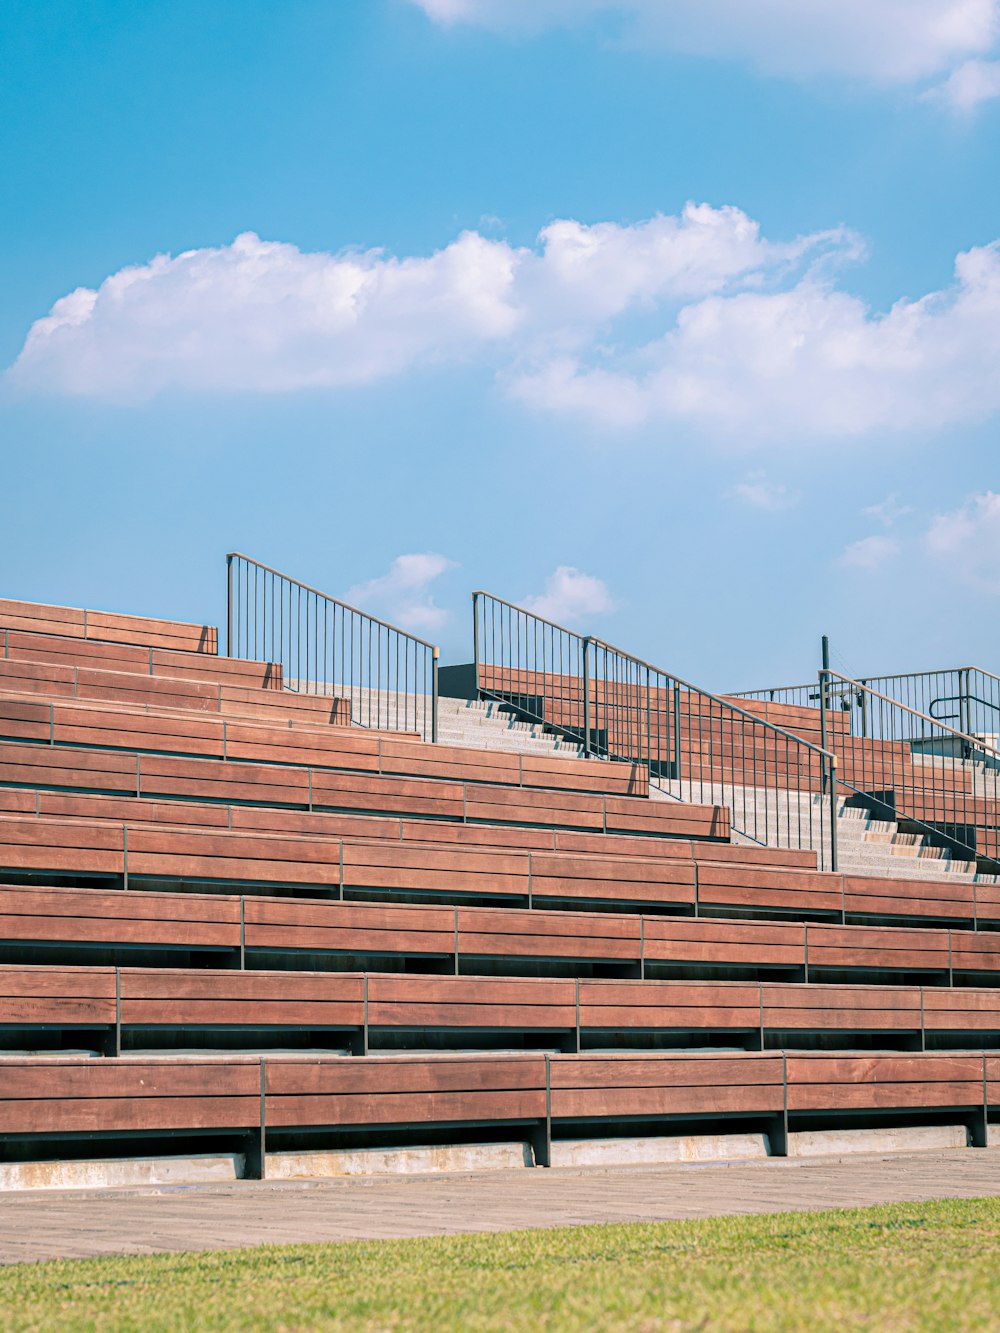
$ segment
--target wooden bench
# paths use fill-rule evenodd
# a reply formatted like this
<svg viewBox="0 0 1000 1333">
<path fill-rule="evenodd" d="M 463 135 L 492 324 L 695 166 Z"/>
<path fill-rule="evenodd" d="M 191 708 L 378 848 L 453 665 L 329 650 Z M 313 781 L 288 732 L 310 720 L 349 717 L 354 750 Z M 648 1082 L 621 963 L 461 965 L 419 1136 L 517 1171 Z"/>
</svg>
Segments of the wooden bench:
<svg viewBox="0 0 1000 1333">
<path fill-rule="evenodd" d="M 360 1127 L 500 1123 L 508 1125 L 527 1122 L 543 1124 L 546 1116 L 545 1059 L 534 1055 L 481 1055 L 471 1056 L 401 1056 L 349 1061 L 269 1058 L 265 1063 L 265 1113 L 268 1132 L 313 1126 Z"/>
<path fill-rule="evenodd" d="M 501 969 L 510 975 L 525 967 L 622 977 L 693 978 L 779 976 L 790 980 L 935 982 L 935 989 L 991 985 L 1000 983 L 1000 933 L 934 928 L 871 927 L 686 918 L 608 912 L 370 902 L 334 902 L 292 898 L 66 888 L 0 885 L 0 942 L 5 958 L 34 956 L 28 947 L 57 948 L 61 960 L 85 963 L 98 949 L 124 963 L 137 948 L 160 965 L 171 965 L 178 951 L 239 961 L 242 944 L 249 965 L 298 966 L 309 957 L 326 967 L 338 955 L 353 966 L 376 969 L 390 962 L 405 969 L 471 973 Z"/>
<path fill-rule="evenodd" d="M 782 1114 L 785 1093 L 782 1056 L 767 1054 L 669 1056 L 665 1055 L 589 1055 L 551 1057 L 550 1064 L 550 1098 L 552 1119 L 575 1122 L 657 1120 L 696 1116 L 729 1117 L 736 1115 L 757 1117 Z"/>
<path fill-rule="evenodd" d="M 73 668 L 77 667 L 161 677 L 207 681 L 215 684 L 282 690 L 282 664 L 268 662 L 221 657 L 211 653 L 168 649 L 69 637 L 0 628 L 0 659 Z"/>
<path fill-rule="evenodd" d="M 261 1075 L 259 1058 L 230 1056 L 201 1059 L 131 1059 L 96 1061 L 69 1057 L 4 1060 L 0 1092 L 0 1134 L 34 1139 L 41 1136 L 117 1135 L 161 1131 L 244 1131 L 260 1128 Z"/>
<path fill-rule="evenodd" d="M 313 1142 L 343 1142 L 343 1131 L 364 1131 L 369 1142 L 376 1131 L 399 1127 L 417 1135 L 434 1125 L 460 1134 L 481 1133 L 484 1124 L 519 1130 L 534 1143 L 536 1162 L 550 1161 L 550 1128 L 567 1135 L 605 1127 L 624 1134 L 654 1127 L 667 1134 L 697 1123 L 700 1132 L 717 1132 L 733 1122 L 767 1129 L 773 1152 L 787 1152 L 787 1130 L 834 1123 L 861 1112 L 887 1119 L 946 1113 L 968 1123 L 978 1144 L 985 1144 L 987 1110 L 1000 1104 L 1000 1056 L 975 1054 L 783 1055 L 764 1053 L 682 1055 L 673 1052 L 649 1054 L 384 1056 L 366 1059 L 225 1056 L 200 1059 L 18 1059 L 5 1061 L 0 1094 L 0 1133 L 15 1140 L 131 1135 L 138 1139 L 183 1131 L 188 1137 L 227 1135 L 246 1144 L 248 1175 L 262 1174 L 265 1151 L 297 1142 L 304 1131 L 315 1131 Z"/>
<path fill-rule="evenodd" d="M 225 830 L 93 822 L 37 816 L 1 815 L 0 820 L 0 871 L 123 877 L 132 888 L 166 880 L 198 885 L 296 886 L 335 896 L 432 896 L 451 902 L 469 898 L 494 901 L 622 902 L 665 908 L 695 904 L 693 862 L 606 858 L 458 847 L 448 848 L 377 841 L 361 842 L 279 834 L 255 834 Z"/>
<path fill-rule="evenodd" d="M 81 963 L 99 949 L 122 958 L 140 949 L 170 960 L 179 952 L 185 955 L 208 953 L 220 956 L 228 954 L 238 965 L 241 945 L 241 901 L 236 897 L 167 893 L 126 894 L 119 890 L 106 890 L 0 885 L 0 941 L 23 956 L 26 945 L 61 946 Z"/>
<path fill-rule="evenodd" d="M 0 739 L 236 760 L 279 765 L 346 770 L 603 795 L 620 800 L 648 795 L 643 770 L 637 766 L 566 760 L 550 763 L 537 756 L 443 746 L 351 728 L 307 726 L 296 722 L 281 728 L 242 718 L 225 721 L 204 713 L 171 714 L 92 706 L 69 700 L 49 703 L 0 694 Z M 716 836 L 729 837 L 724 814 L 715 815 Z M 667 803 L 658 802 L 643 817 L 652 821 Z M 623 807 L 611 806 L 613 819 Z"/>
<path fill-rule="evenodd" d="M 984 1093 L 994 1105 L 1000 1071 L 1000 1057 L 965 1054 L 927 1054 L 862 1056 L 808 1054 L 787 1057 L 788 1115 L 799 1113 L 902 1110 L 984 1110 Z"/>
<path fill-rule="evenodd" d="M 51 746 L 0 741 L 0 783 L 44 789 L 142 795 L 327 811 L 406 815 L 443 820 L 590 830 L 596 833 L 636 831 L 670 837 L 710 837 L 726 823 L 720 808 L 645 802 L 599 794 L 555 792 L 533 787 L 505 787 L 430 779 L 246 763 L 56 745 Z"/>
<path fill-rule="evenodd" d="M 6 630 L 57 635 L 66 638 L 99 640 L 173 650 L 218 654 L 218 630 L 210 626 L 6 599 L 0 599 L 0 631 Z"/>
<path fill-rule="evenodd" d="M 914 911 L 908 911 L 909 883 L 860 877 L 866 893 L 847 896 L 844 877 L 830 873 L 712 862 L 704 853 L 695 860 L 581 855 L 371 839 L 325 837 L 158 824 L 124 823 L 0 814 L 0 872 L 124 877 L 133 887 L 147 887 L 166 879 L 194 886 L 246 885 L 267 892 L 289 886 L 334 896 L 433 896 L 453 903 L 471 898 L 488 901 L 620 904 L 662 911 L 690 910 L 693 914 L 787 916 L 800 920 L 876 918 L 902 923 L 925 920 L 978 924 L 1000 921 L 998 894 L 982 895 L 976 885 L 916 881 Z M 976 890 L 975 913 L 962 899 Z"/>
<path fill-rule="evenodd" d="M 697 898 L 700 908 L 726 912 L 749 911 L 811 919 L 834 916 L 840 918 L 844 910 L 843 878 L 839 873 L 742 865 L 698 863 Z"/>
<path fill-rule="evenodd" d="M 0 657 L 0 689 L 9 695 L 40 701 L 57 699 L 178 713 L 188 712 L 214 714 L 234 718 L 255 718 L 271 724 L 294 721 L 317 726 L 351 726 L 351 711 L 348 699 L 299 693 L 207 678 L 205 674 L 193 677 L 96 669 L 88 665 L 80 666 Z"/>
<path fill-rule="evenodd" d="M 116 1055 L 124 1042 L 149 1043 L 160 1033 L 241 1033 L 252 1044 L 334 1035 L 359 1055 L 386 1043 L 476 1044 L 495 1034 L 507 1041 L 544 1042 L 579 1051 L 582 1045 L 634 1045 L 652 1037 L 670 1044 L 700 1043 L 795 1048 L 837 1037 L 846 1042 L 875 1037 L 883 1045 L 923 1046 L 945 1038 L 1000 1037 L 1000 990 L 816 985 L 705 981 L 611 980 L 328 972 L 224 971 L 132 968 L 0 967 L 0 1028 L 20 1037 L 37 1029 L 53 1030 L 71 1043 L 79 1040 L 80 1028 L 115 1038 L 103 1048 Z"/>
<path fill-rule="evenodd" d="M 165 791 L 163 796 L 133 794 L 147 785 L 156 788 L 168 779 L 144 783 L 149 768 L 144 762 L 138 775 L 131 770 L 131 760 L 113 751 L 114 760 L 104 769 L 98 760 L 70 773 L 83 788 L 60 787 L 61 777 L 45 765 L 22 767 L 19 762 L 7 767 L 2 761 L 22 759 L 15 745 L 0 745 L 0 782 L 26 782 L 26 786 L 0 786 L 0 811 L 120 822 L 181 824 L 249 831 L 298 833 L 332 837 L 373 838 L 418 844 L 548 851 L 689 861 L 704 856 L 716 863 L 806 869 L 815 868 L 815 854 L 795 850 L 713 843 L 706 847 L 698 840 L 613 834 L 582 834 L 536 824 L 539 812 L 528 792 L 526 802 L 531 824 L 467 824 L 440 818 L 409 818 L 372 814 L 364 804 L 358 812 L 301 809 L 279 805 L 234 804 L 220 798 L 217 789 L 196 800 Z M 294 783 L 294 770 L 279 771 L 263 767 L 253 769 L 265 793 L 269 787 L 278 800 L 295 793 L 308 797 L 308 777 L 304 788 Z M 35 760 L 41 751 L 25 746 L 27 759 Z M 87 789 L 101 782 L 99 794 Z M 151 764 L 172 763 L 153 757 Z M 457 802 L 451 812 L 460 820 Z M 515 813 L 520 797 L 513 793 Z M 274 780 L 286 777 L 284 786 Z"/>
<path fill-rule="evenodd" d="M 848 876 L 844 880 L 844 907 L 848 915 L 890 917 L 902 920 L 923 917 L 938 922 L 975 923 L 978 917 L 977 898 L 985 897 L 982 915 L 984 919 L 996 916 L 996 910 L 991 901 L 994 895 L 984 892 L 989 886 L 960 881 L 909 879 L 885 879 L 879 876 Z"/>
<path fill-rule="evenodd" d="M 113 967 L 78 967 L 9 966 L 0 966 L 0 1031 L 11 1028 L 105 1029 L 113 1032 L 117 1019 L 116 993 L 118 980 Z"/>
</svg>

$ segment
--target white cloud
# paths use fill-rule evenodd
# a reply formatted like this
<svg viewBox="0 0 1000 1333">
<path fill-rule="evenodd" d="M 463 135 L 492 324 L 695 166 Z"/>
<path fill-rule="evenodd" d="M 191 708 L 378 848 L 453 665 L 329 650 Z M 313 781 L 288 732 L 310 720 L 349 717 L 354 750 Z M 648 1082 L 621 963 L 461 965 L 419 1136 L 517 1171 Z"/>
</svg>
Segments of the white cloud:
<svg viewBox="0 0 1000 1333">
<path fill-rule="evenodd" d="M 1000 61 L 968 60 L 956 68 L 944 82 L 925 93 L 926 99 L 942 102 L 959 114 L 973 113 L 982 103 L 1000 97 Z"/>
<path fill-rule="evenodd" d="M 629 225 L 558 220 L 544 228 L 535 247 L 519 247 L 469 231 L 433 255 L 398 258 L 375 251 L 308 254 L 246 233 L 229 246 L 191 251 L 116 273 L 95 291 L 80 289 L 60 301 L 32 327 L 7 380 L 12 387 L 120 400 L 171 390 L 274 393 L 372 383 L 433 365 L 490 367 L 507 394 L 538 411 L 579 418 L 597 429 L 689 430 L 743 442 L 771 439 L 799 442 L 905 430 L 925 431 L 986 418 L 1000 408 L 1000 242 L 958 255 L 954 282 L 947 288 L 876 312 L 840 287 L 842 266 L 864 253 L 858 237 L 841 227 L 778 243 L 762 236 L 758 225 L 738 208 L 688 205 L 679 216 L 659 216 Z"/>
<path fill-rule="evenodd" d="M 273 391 L 372 382 L 421 361 L 463 359 L 467 346 L 507 336 L 517 323 L 518 313 L 508 304 L 515 254 L 506 246 L 467 232 L 434 256 L 398 260 L 378 253 L 305 254 L 292 245 L 264 241 L 247 232 L 228 246 L 157 257 L 147 265 L 124 269 L 108 278 L 97 291 L 81 289 L 57 302 L 48 316 L 34 323 L 13 371 L 14 380 L 89 396 L 146 396 L 166 388 Z"/>
<path fill-rule="evenodd" d="M 855 542 L 847 546 L 840 556 L 840 563 L 848 567 L 867 570 L 875 570 L 899 554 L 900 548 L 898 542 L 887 536 L 873 535 Z"/>
<path fill-rule="evenodd" d="M 387 573 L 351 588 L 346 595 L 345 601 L 373 614 L 377 614 L 419 635 L 429 634 L 442 629 L 451 613 L 435 604 L 429 586 L 443 574 L 458 567 L 456 563 L 437 553 L 402 554 L 394 560 Z"/>
<path fill-rule="evenodd" d="M 961 506 L 950 512 L 934 516 L 925 535 L 926 548 L 939 564 L 968 584 L 995 593 L 1000 593 L 1000 494 L 988 491 L 971 497 Z"/>
<path fill-rule="evenodd" d="M 791 508 L 798 504 L 802 497 L 800 492 L 788 488 L 785 484 L 770 481 L 763 470 L 755 470 L 747 475 L 744 480 L 736 484 L 729 493 L 732 498 L 740 500 L 753 508 L 769 512 L 777 512 Z"/>
<path fill-rule="evenodd" d="M 912 507 L 901 503 L 897 492 L 892 492 L 881 502 L 865 507 L 862 511 L 863 515 L 875 518 L 886 528 L 892 527 L 899 519 L 912 512 Z"/>
<path fill-rule="evenodd" d="M 604 581 L 570 566 L 560 566 L 547 578 L 543 594 L 524 597 L 519 604 L 542 618 L 559 623 L 574 623 L 596 615 L 612 612 L 616 607 Z"/>
<path fill-rule="evenodd" d="M 743 62 L 766 74 L 797 78 L 831 76 L 866 81 L 879 85 L 912 84 L 949 73 L 965 62 L 988 54 L 1000 36 L 1000 5 L 997 0 L 412 0 L 433 20 L 447 25 L 474 24 L 499 32 L 528 36 L 550 27 L 593 24 L 606 33 L 609 23 L 620 41 L 687 54 Z"/>
<path fill-rule="evenodd" d="M 843 438 L 880 430 L 927 430 L 982 419 L 1000 409 L 1000 367 L 994 351 L 1000 337 L 1000 247 L 995 243 L 958 256 L 953 286 L 913 301 L 901 300 L 885 314 L 873 312 L 861 300 L 836 289 L 828 279 L 809 274 L 785 289 L 714 294 L 684 306 L 663 336 L 640 347 L 614 349 L 610 355 L 595 347 L 588 358 L 562 355 L 535 369 L 521 369 L 511 382 L 511 391 L 533 406 L 605 421 L 610 425 L 687 422 L 701 431 L 738 438 Z"/>
</svg>

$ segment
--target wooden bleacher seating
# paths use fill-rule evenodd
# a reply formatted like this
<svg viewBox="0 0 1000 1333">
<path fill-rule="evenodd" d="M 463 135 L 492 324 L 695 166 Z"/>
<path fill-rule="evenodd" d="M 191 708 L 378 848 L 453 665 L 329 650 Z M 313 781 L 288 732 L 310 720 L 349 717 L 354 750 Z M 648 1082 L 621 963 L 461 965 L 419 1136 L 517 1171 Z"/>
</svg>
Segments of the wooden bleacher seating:
<svg viewBox="0 0 1000 1333">
<path fill-rule="evenodd" d="M 0 1047 L 0 1149 L 80 1156 L 96 1138 L 106 1152 L 224 1144 L 245 1154 L 248 1176 L 264 1172 L 267 1152 L 304 1142 L 325 1145 L 504 1132 L 529 1141 L 539 1165 L 548 1162 L 553 1137 L 761 1127 L 780 1154 L 790 1128 L 945 1117 L 966 1123 L 972 1143 L 985 1143 L 988 1117 L 1000 1111 L 1000 919 L 1000 885 L 819 873 L 814 853 L 732 845 L 725 809 L 650 800 L 644 766 L 450 747 L 352 726 L 346 705 L 284 690 L 280 666 L 219 659 L 213 628 L 0 600 Z M 735 728 L 699 755 L 694 728 L 685 749 L 709 777 L 753 753 Z M 872 772 L 888 774 L 902 757 L 871 754 Z M 784 712 L 781 723 L 810 733 L 815 719 Z"/>
</svg>

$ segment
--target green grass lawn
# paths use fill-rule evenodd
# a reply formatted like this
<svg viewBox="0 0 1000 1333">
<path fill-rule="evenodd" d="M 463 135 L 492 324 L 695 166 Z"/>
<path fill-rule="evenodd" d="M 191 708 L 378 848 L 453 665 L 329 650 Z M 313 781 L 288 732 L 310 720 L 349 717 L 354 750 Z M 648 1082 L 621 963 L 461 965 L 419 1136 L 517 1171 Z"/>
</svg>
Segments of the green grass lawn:
<svg viewBox="0 0 1000 1333">
<path fill-rule="evenodd" d="M 24 1264 L 0 1270 L 0 1329 L 50 1329 L 403 1330 L 635 1330 L 639 1333 L 691 1330 L 1000 1329 L 1000 1200 L 986 1199 L 669 1223 L 597 1226 L 404 1241 L 258 1248 L 253 1250 Z"/>
</svg>

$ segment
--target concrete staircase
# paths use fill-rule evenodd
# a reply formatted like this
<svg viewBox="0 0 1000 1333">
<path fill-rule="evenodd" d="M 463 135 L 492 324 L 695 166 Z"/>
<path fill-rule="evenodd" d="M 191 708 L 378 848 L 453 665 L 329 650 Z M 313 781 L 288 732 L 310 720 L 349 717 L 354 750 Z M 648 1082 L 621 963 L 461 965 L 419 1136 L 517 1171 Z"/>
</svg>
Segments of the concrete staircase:
<svg viewBox="0 0 1000 1333">
<path fill-rule="evenodd" d="M 582 746 L 547 732 L 541 725 L 518 720 L 499 703 L 468 701 L 441 697 L 438 712 L 438 739 L 441 744 L 530 753 L 551 753 L 573 758 L 582 757 Z"/>
</svg>

